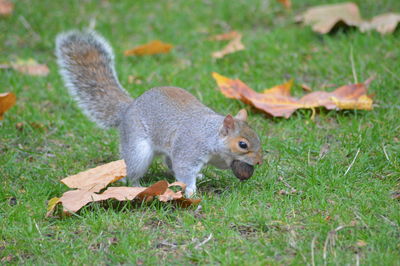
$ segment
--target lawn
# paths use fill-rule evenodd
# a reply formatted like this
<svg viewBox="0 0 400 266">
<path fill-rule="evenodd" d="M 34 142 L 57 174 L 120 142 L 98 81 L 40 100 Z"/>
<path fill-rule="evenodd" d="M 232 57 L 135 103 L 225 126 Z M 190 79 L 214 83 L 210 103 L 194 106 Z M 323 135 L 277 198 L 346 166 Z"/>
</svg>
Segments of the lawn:
<svg viewBox="0 0 400 266">
<path fill-rule="evenodd" d="M 45 77 L 32 77 L 8 69 L 0 69 L 1 92 L 12 91 L 18 96 L 17 105 L 9 110 L 0 124 L 0 264 L 146 264 L 222 264 L 226 265 L 329 264 L 400 265 L 400 202 L 393 198 L 393 192 L 400 190 L 400 33 L 385 36 L 372 32 L 348 31 L 322 36 L 293 23 L 294 16 L 312 5 L 339 1 L 293 0 L 293 11 L 286 11 L 277 1 L 187 1 L 183 0 L 147 1 L 36 1 L 18 0 L 12 17 L 0 18 L 0 62 L 5 63 L 18 58 L 33 58 L 49 66 L 50 74 Z M 265 154 L 264 164 L 256 168 L 254 177 L 242 183 L 230 172 L 208 167 L 202 171 L 206 178 L 199 183 L 197 196 L 203 199 L 200 208 L 182 209 L 159 203 L 105 208 L 96 204 L 85 208 L 76 215 L 65 218 L 45 218 L 47 201 L 69 189 L 58 181 L 64 177 L 120 158 L 117 131 L 100 129 L 86 118 L 68 94 L 57 71 L 54 53 L 54 38 L 60 31 L 93 26 L 109 40 L 116 54 L 116 69 L 122 85 L 136 98 L 151 87 L 170 85 L 184 88 L 220 114 L 235 113 L 242 108 L 248 109 L 250 123 L 260 136 Z M 284 82 L 291 78 L 295 79 L 294 95 L 304 94 L 299 84 L 305 83 L 317 90 L 332 90 L 337 86 L 354 83 L 354 72 L 359 82 L 376 75 L 368 91 L 376 97 L 373 111 L 328 111 L 320 109 L 313 120 L 311 110 L 299 110 L 289 119 L 271 118 L 238 101 L 226 98 L 219 92 L 210 74 L 215 71 L 231 78 L 239 78 L 258 91 Z M 218 60 L 212 59 L 211 53 L 225 45 L 207 40 L 209 36 L 231 30 L 241 31 L 246 49 Z M 156 38 L 176 45 L 172 53 L 145 57 L 124 57 L 123 51 Z M 400 0 L 357 0 L 363 15 L 368 18 L 384 12 L 400 12 Z M 142 182 L 147 185 L 166 178 L 173 181 L 160 161 L 156 160 Z"/>
</svg>

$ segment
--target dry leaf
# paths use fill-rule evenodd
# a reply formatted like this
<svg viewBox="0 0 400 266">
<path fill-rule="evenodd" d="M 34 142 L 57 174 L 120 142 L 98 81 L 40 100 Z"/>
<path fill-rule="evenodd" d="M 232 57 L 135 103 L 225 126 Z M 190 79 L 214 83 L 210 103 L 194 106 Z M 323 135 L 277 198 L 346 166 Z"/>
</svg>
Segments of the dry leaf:
<svg viewBox="0 0 400 266">
<path fill-rule="evenodd" d="M 312 92 L 312 88 L 306 84 L 301 84 L 302 89 L 307 92 Z"/>
<path fill-rule="evenodd" d="M 363 23 L 360 27 L 361 31 L 367 31 L 373 29 L 377 31 L 382 34 L 386 34 L 393 33 L 397 28 L 400 22 L 400 14 L 396 13 L 388 13 L 377 16 L 375 16 L 371 21 Z"/>
<path fill-rule="evenodd" d="M 197 204 L 201 201 L 198 199 L 192 199 L 184 198 L 183 194 L 183 190 L 175 192 L 168 188 L 170 186 L 167 181 L 162 180 L 149 187 L 110 187 L 100 194 L 90 191 L 79 189 L 65 192 L 60 198 L 54 198 L 49 201 L 47 216 L 52 215 L 57 204 L 61 204 L 63 208 L 64 213 L 68 214 L 76 212 L 89 203 L 103 201 L 110 199 L 114 199 L 120 201 L 130 201 L 136 199 L 150 201 L 154 199 L 154 197 L 158 196 L 161 202 L 175 201 L 179 206 L 187 207 L 193 204 Z"/>
<path fill-rule="evenodd" d="M 166 43 L 163 42 L 159 40 L 155 40 L 146 44 L 138 46 L 132 49 L 128 50 L 127 49 L 124 53 L 125 56 L 138 55 L 152 55 L 157 54 L 168 53 L 173 47 L 173 45 Z"/>
<path fill-rule="evenodd" d="M 235 39 L 242 36 L 241 35 L 241 34 L 236 31 L 231 31 L 226 33 L 215 35 L 209 38 L 209 40 L 214 41 L 220 41 L 231 40 Z"/>
<path fill-rule="evenodd" d="M 7 0 L 0 0 L 0 15 L 7 16 L 7 15 L 11 15 L 13 11 L 14 5 L 13 3 Z"/>
<path fill-rule="evenodd" d="M 224 33 L 226 34 L 217 35 L 213 37 L 211 37 L 211 39 L 219 41 L 224 40 L 230 40 L 230 41 L 222 50 L 218 51 L 212 53 L 212 57 L 215 58 L 221 58 L 228 54 L 230 54 L 245 49 L 245 47 L 242 43 L 241 40 L 242 36 L 240 33 L 233 31 L 234 32 Z"/>
<path fill-rule="evenodd" d="M 61 182 L 71 188 L 75 188 L 93 192 L 98 192 L 110 184 L 126 176 L 126 166 L 124 160 L 119 160 L 113 162 L 102 165 L 95 168 L 90 169 L 68 177 L 61 180 Z"/>
<path fill-rule="evenodd" d="M 278 0 L 278 2 L 279 2 L 287 9 L 291 9 L 292 5 L 291 0 Z"/>
<path fill-rule="evenodd" d="M 367 242 L 366 242 L 362 240 L 358 240 L 356 243 L 357 246 L 359 247 L 363 247 L 367 246 Z"/>
<path fill-rule="evenodd" d="M 61 180 L 64 184 L 71 188 L 78 188 L 75 190 L 67 191 L 59 198 L 52 198 L 48 203 L 47 216 L 52 215 L 57 205 L 61 204 L 63 208 L 64 213 L 69 214 L 77 211 L 90 202 L 95 202 L 113 199 L 120 201 L 128 201 L 136 199 L 141 200 L 150 201 L 157 197 L 160 202 L 174 202 L 178 205 L 184 207 L 197 204 L 202 200 L 198 199 L 189 199 L 184 197 L 184 193 L 186 185 L 180 182 L 175 182 L 169 185 L 167 181 L 160 181 L 148 187 L 109 187 L 102 193 L 97 193 L 111 183 L 123 178 L 126 174 L 126 167 L 123 160 L 119 160 L 88 170 Z M 175 192 L 169 188 L 173 186 L 177 186 L 181 188 L 179 191 Z"/>
<path fill-rule="evenodd" d="M 0 120 L 4 119 L 3 118 L 4 113 L 13 106 L 14 106 L 16 101 L 16 97 L 14 93 L 9 92 L 7 93 L 0 93 Z"/>
<path fill-rule="evenodd" d="M 350 2 L 346 3 L 316 6 L 311 8 L 296 18 L 297 22 L 301 22 L 305 25 L 310 25 L 314 31 L 323 34 L 328 33 L 339 27 L 357 27 L 363 32 L 375 30 L 383 34 L 394 33 L 400 22 L 400 14 L 396 13 L 388 13 L 375 16 L 371 21 L 367 21 L 362 18 L 358 7 L 355 3 Z"/>
<path fill-rule="evenodd" d="M 26 60 L 19 59 L 11 63 L 11 67 L 16 70 L 24 74 L 35 76 L 47 76 L 49 73 L 49 69 L 46 64 L 41 64 L 37 63 L 34 59 L 30 59 Z"/>
<path fill-rule="evenodd" d="M 275 117 L 283 117 L 288 118 L 298 109 L 303 108 L 307 108 L 311 109 L 322 106 L 328 109 L 350 109 L 371 110 L 373 101 L 367 94 L 367 87 L 373 79 L 370 79 L 363 83 L 346 85 L 339 88 L 332 92 L 317 91 L 308 94 L 299 99 L 295 98 L 290 95 L 290 91 L 293 81 L 291 81 L 264 91 L 263 93 L 257 93 L 240 80 L 232 80 L 219 74 L 214 72 L 212 75 L 216 81 L 221 91 L 226 97 L 231 98 L 238 99 L 259 109 Z"/>
<path fill-rule="evenodd" d="M 314 31 L 323 34 L 329 33 L 335 28 L 339 26 L 358 26 L 363 22 L 357 4 L 351 3 L 345 3 L 326 5 L 316 6 L 309 9 L 297 18 L 297 22 L 301 22 L 305 25 L 310 25 Z"/>
</svg>

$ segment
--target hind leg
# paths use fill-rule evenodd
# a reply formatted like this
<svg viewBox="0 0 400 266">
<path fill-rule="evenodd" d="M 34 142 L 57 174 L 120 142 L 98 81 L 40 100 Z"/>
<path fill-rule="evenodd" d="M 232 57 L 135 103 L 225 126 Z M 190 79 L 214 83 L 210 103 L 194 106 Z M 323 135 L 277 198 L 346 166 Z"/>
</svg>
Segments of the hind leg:
<svg viewBox="0 0 400 266">
<path fill-rule="evenodd" d="M 152 161 L 154 152 L 153 151 L 151 143 L 147 139 L 143 138 L 132 138 L 128 140 L 128 145 L 122 146 L 122 155 L 125 161 L 127 169 L 127 179 L 135 186 L 141 186 L 139 181 L 142 176 L 146 173 Z"/>
</svg>

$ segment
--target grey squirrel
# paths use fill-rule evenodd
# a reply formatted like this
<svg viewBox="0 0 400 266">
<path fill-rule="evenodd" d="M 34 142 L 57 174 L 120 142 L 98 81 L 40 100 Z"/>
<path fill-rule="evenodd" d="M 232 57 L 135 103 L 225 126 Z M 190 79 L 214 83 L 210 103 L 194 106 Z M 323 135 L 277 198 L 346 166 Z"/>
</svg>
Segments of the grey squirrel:
<svg viewBox="0 0 400 266">
<path fill-rule="evenodd" d="M 72 31 L 59 34 L 56 40 L 56 54 L 61 75 L 70 93 L 74 97 L 85 114 L 99 125 L 105 128 L 114 127 L 118 128 L 120 133 L 120 148 L 127 167 L 127 176 L 135 185 L 139 185 L 139 180 L 147 171 L 155 155 L 164 155 L 166 164 L 177 180 L 187 184 L 186 195 L 191 196 L 196 190 L 196 180 L 202 167 L 206 164 L 210 164 L 222 169 L 227 169 L 232 167 L 234 161 L 242 162 L 251 167 L 262 162 L 262 156 L 260 140 L 255 132 L 247 123 L 247 113 L 244 108 L 234 117 L 230 115 L 222 116 L 204 105 L 188 92 L 180 88 L 174 87 L 157 87 L 151 89 L 134 99 L 123 89 L 118 80 L 114 67 L 114 55 L 112 49 L 105 39 L 92 30 Z"/>
</svg>

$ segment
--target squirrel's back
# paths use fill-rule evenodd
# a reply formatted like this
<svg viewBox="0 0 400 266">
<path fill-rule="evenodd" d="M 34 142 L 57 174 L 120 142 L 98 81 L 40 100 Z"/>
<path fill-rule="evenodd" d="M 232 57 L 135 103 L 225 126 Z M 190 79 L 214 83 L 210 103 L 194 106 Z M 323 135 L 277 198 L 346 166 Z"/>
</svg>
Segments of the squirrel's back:
<svg viewBox="0 0 400 266">
<path fill-rule="evenodd" d="M 114 67 L 114 58 L 112 50 L 110 46 L 103 38 L 92 31 L 71 31 L 57 36 L 56 45 L 56 54 L 60 68 L 60 72 L 71 94 L 77 101 L 79 105 L 88 116 L 99 125 L 105 127 L 114 127 L 119 125 L 121 121 L 121 115 L 126 108 L 133 100 L 121 86 L 116 75 Z"/>
</svg>

